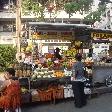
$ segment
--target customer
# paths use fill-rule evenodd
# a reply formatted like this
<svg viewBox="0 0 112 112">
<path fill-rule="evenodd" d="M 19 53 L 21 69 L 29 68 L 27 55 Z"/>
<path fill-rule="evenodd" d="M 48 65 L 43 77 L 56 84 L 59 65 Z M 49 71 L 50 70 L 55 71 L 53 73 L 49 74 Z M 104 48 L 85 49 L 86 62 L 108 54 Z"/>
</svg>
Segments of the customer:
<svg viewBox="0 0 112 112">
<path fill-rule="evenodd" d="M 0 90 L 2 93 L 0 97 L 0 108 L 1 108 L 7 112 L 11 111 L 11 112 L 16 110 L 16 109 L 20 111 L 18 112 L 21 112 L 19 108 L 20 106 L 20 97 L 21 99 L 20 87 L 19 82 L 16 80 L 14 80 L 11 78 L 15 76 L 15 72 L 14 69 L 10 68 L 9 67 L 6 71 L 5 73 L 4 71 L 4 76 L 5 80 L 2 85 L 1 84 Z"/>
<path fill-rule="evenodd" d="M 73 74 L 73 76 L 71 78 L 72 82 L 72 86 L 74 94 L 74 98 L 75 102 L 74 103 L 76 107 L 80 108 L 84 106 L 85 104 L 86 106 L 86 98 L 84 92 L 84 84 L 83 80 L 85 79 L 84 74 L 84 70 L 85 66 L 84 65 L 82 61 L 81 63 L 82 55 L 78 53 L 78 55 L 77 53 L 75 57 L 77 62 L 75 63 L 74 64 L 72 68 Z"/>
</svg>

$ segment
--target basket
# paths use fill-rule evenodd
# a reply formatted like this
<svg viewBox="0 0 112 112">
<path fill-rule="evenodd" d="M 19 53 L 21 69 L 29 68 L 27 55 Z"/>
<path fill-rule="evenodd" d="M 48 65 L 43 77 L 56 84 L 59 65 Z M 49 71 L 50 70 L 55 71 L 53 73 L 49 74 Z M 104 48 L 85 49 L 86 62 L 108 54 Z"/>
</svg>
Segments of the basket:
<svg viewBox="0 0 112 112">
<path fill-rule="evenodd" d="M 32 95 L 32 102 L 39 101 L 40 101 L 40 99 L 37 93 L 36 95 Z"/>
<path fill-rule="evenodd" d="M 40 102 L 41 101 L 51 101 L 52 99 L 52 91 L 50 90 L 46 90 L 48 91 L 39 91 Z"/>
<path fill-rule="evenodd" d="M 63 99 L 64 97 L 64 89 L 62 88 L 58 88 L 60 89 L 54 89 L 53 92 L 53 97 L 54 101 L 56 99 Z"/>
<path fill-rule="evenodd" d="M 40 101 L 40 98 L 37 90 L 33 90 L 31 93 L 32 97 L 32 102 L 39 101 Z"/>
</svg>

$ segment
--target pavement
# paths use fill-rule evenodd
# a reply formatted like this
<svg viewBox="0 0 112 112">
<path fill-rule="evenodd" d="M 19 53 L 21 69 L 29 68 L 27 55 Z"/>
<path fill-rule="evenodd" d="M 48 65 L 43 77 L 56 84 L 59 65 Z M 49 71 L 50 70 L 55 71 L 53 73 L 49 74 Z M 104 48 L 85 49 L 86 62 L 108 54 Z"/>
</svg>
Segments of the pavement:
<svg viewBox="0 0 112 112">
<path fill-rule="evenodd" d="M 101 95 L 97 97 L 90 99 L 88 99 L 88 101 L 87 105 L 81 108 L 76 108 L 74 105 L 73 100 L 69 100 L 65 101 L 66 100 L 62 101 L 58 101 L 56 104 L 50 103 L 52 102 L 43 103 L 39 103 L 39 102 L 34 104 L 26 105 L 22 107 L 22 112 L 112 112 L 112 93 L 108 93 Z"/>
</svg>

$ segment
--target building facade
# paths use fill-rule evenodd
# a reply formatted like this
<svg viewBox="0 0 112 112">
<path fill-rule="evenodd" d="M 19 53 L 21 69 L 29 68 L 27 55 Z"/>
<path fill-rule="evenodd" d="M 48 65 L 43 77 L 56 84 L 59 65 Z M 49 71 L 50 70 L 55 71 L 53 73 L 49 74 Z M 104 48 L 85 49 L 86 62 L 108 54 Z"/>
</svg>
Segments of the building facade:
<svg viewBox="0 0 112 112">
<path fill-rule="evenodd" d="M 7 2 L 3 2 L 3 1 L 0 3 L 2 7 L 1 9 L 0 7 L 0 44 L 13 44 L 15 39 L 12 38 L 16 37 L 16 13 L 12 11 L 11 7 L 12 9 L 12 6 L 16 3 L 12 3 L 15 1 L 13 0 L 9 0 L 9 1 L 7 0 Z M 67 23 L 78 24 L 82 23 L 83 17 L 83 15 L 77 14 L 73 14 L 73 15 L 70 19 L 69 16 L 66 12 L 62 11 L 61 11 L 59 12 L 58 12 L 56 17 L 53 16 L 53 14 L 49 14 L 47 11 L 45 14 L 45 21 L 43 22 L 50 22 L 63 23 Z M 27 16 L 21 16 L 21 20 L 22 24 L 21 30 L 22 28 L 23 27 L 26 22 L 38 21 L 34 15 L 29 15 Z M 2 3 L 4 4 L 1 4 Z"/>
</svg>

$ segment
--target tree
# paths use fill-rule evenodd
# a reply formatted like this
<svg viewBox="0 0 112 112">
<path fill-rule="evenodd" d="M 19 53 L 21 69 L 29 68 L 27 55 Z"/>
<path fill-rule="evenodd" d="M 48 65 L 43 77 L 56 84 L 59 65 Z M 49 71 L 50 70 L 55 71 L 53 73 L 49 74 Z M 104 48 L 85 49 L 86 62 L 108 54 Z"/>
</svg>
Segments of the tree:
<svg viewBox="0 0 112 112">
<path fill-rule="evenodd" d="M 23 0 L 22 3 L 22 8 L 23 14 L 28 15 L 34 14 L 39 20 L 41 18 L 42 21 L 44 18 L 44 8 L 45 10 L 44 6 L 43 6 L 36 0 Z"/>
<path fill-rule="evenodd" d="M 70 3 L 66 3 L 64 7 L 66 12 L 69 14 L 69 19 L 71 17 L 73 13 L 76 13 L 79 9 L 79 4 L 76 2 L 72 2 Z"/>
<path fill-rule="evenodd" d="M 50 13 L 54 13 L 52 12 L 55 8 L 54 14 L 58 13 L 56 12 L 62 9 L 63 7 L 63 5 L 66 0 L 23 0 L 22 3 L 22 8 L 23 14 L 26 14 L 24 15 L 29 14 L 27 15 L 33 14 L 39 19 L 37 20 L 42 20 L 40 21 L 44 20 L 45 15 L 44 15 L 46 10 L 47 11 Z M 55 6 L 51 8 L 50 5 L 52 2 L 54 5 Z"/>
<path fill-rule="evenodd" d="M 23 0 L 22 7 L 23 5 L 23 11 L 26 15 L 26 13 L 29 14 L 33 14 L 31 13 L 36 14 L 34 15 L 38 18 L 41 17 L 39 18 L 44 18 L 44 13 L 46 8 L 48 12 L 52 13 L 54 12 L 52 12 L 53 10 L 56 15 L 57 11 L 61 10 L 65 10 L 69 15 L 69 19 L 70 18 L 72 14 L 77 12 L 79 11 L 82 15 L 85 11 L 86 12 L 90 11 L 92 3 L 93 3 L 93 0 Z M 55 9 L 49 10 L 50 7 L 49 7 L 51 3 L 55 6 L 53 8 Z"/>
<path fill-rule="evenodd" d="M 90 11 L 91 9 L 91 5 L 92 7 L 93 0 L 73 0 L 72 2 L 66 3 L 65 3 L 64 7 L 66 12 L 69 14 L 69 19 L 71 17 L 73 13 L 80 12 L 82 14 Z"/>
<path fill-rule="evenodd" d="M 84 20 L 85 21 L 89 21 L 87 22 L 91 23 L 92 26 L 96 21 L 100 21 L 101 19 L 101 15 L 105 12 L 106 6 L 107 5 L 100 5 L 98 9 L 97 10 L 92 12 L 85 17 Z"/>
<path fill-rule="evenodd" d="M 81 0 L 78 2 L 80 7 L 79 6 L 79 11 L 81 14 L 86 13 L 88 13 L 91 9 L 92 3 L 93 5 L 93 0 Z"/>
<path fill-rule="evenodd" d="M 84 20 L 84 21 L 88 21 L 92 24 L 91 25 L 95 23 L 96 21 L 100 21 L 101 19 L 101 15 L 105 12 L 107 4 L 110 3 L 112 3 L 110 0 L 100 0 L 99 4 L 97 5 L 99 6 L 97 10 L 92 12 L 85 17 Z"/>
</svg>

